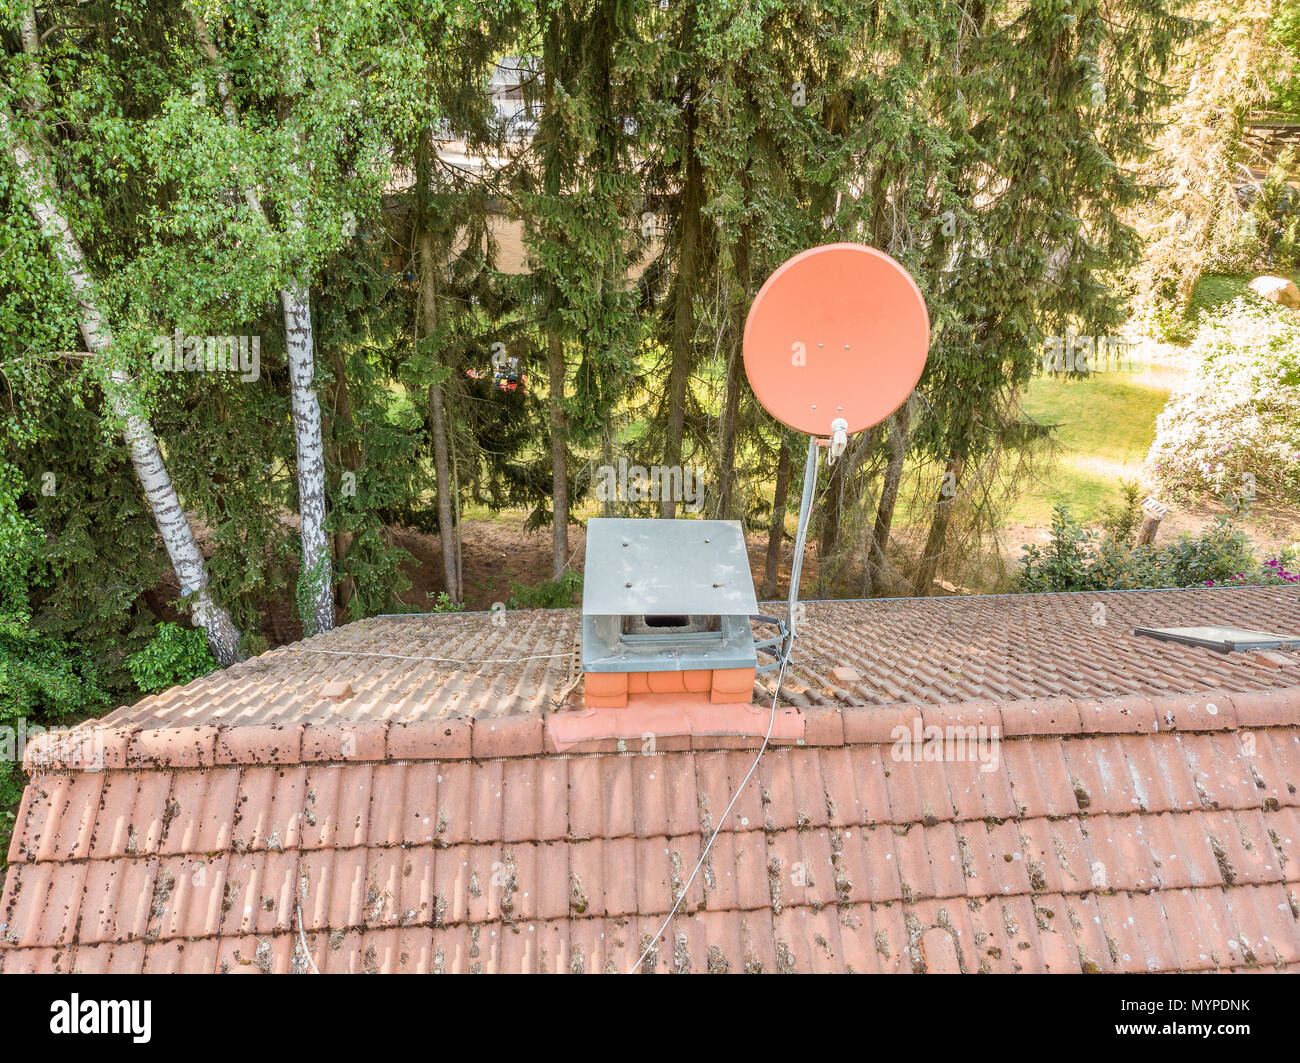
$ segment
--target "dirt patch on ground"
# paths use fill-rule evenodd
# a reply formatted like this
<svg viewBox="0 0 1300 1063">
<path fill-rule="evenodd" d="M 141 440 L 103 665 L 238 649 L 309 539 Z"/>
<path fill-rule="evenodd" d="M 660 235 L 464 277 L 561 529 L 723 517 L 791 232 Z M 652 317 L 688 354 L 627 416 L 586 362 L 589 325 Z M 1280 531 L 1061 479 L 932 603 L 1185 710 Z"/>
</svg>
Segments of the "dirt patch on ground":
<svg viewBox="0 0 1300 1063">
<path fill-rule="evenodd" d="M 461 573 L 466 609 L 487 611 L 494 603 L 507 601 L 511 595 L 511 583 L 533 586 L 552 577 L 552 533 L 549 527 L 530 532 L 525 529 L 522 516 L 504 514 L 496 520 L 465 519 L 461 526 Z M 404 604 L 419 611 L 427 611 L 438 594 L 446 589 L 439 536 L 405 529 L 397 529 L 392 532 L 394 544 L 409 552 L 413 560 L 403 568 L 413 587 L 400 596 Z M 585 559 L 585 528 L 576 525 L 569 528 L 569 567 L 581 572 Z"/>
</svg>

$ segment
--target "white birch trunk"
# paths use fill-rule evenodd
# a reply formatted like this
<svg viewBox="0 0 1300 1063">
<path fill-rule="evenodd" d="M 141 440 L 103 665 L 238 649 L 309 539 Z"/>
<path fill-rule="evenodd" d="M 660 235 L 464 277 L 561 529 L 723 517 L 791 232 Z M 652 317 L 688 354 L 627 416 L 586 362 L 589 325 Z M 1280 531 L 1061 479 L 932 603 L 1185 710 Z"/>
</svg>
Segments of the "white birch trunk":
<svg viewBox="0 0 1300 1063">
<path fill-rule="evenodd" d="M 291 413 L 295 434 L 302 564 L 298 585 L 305 614 L 301 618 L 308 636 L 330 630 L 335 626 L 334 593 L 331 548 L 325 531 L 326 511 L 325 470 L 320 408 L 314 385 L 314 347 L 309 284 L 297 279 L 280 293 L 283 313 L 291 391 Z M 218 50 L 198 12 L 190 10 L 197 37 L 214 68 L 223 115 L 228 126 L 236 128 L 239 121 L 228 76 Z M 246 204 L 270 229 L 269 219 L 253 186 L 246 183 L 242 191 Z M 293 225 L 300 226 L 302 212 L 295 203 Z"/>
<path fill-rule="evenodd" d="M 240 634 L 228 612 L 214 601 L 208 588 L 210 575 L 168 472 L 150 423 L 144 415 L 133 379 L 121 369 L 112 369 L 105 383 L 106 398 L 114 414 L 122 421 L 124 440 L 184 595 L 194 594 L 194 619 L 205 628 L 210 647 L 218 663 L 225 668 L 239 659 Z M 84 254 L 66 219 L 58 208 L 55 193 L 34 153 L 15 134 L 8 110 L 0 110 L 0 137 L 7 143 L 32 210 L 44 234 L 51 242 L 79 306 L 80 330 L 91 353 L 106 358 L 112 345 L 112 334 L 97 305 L 93 282 L 86 268 Z"/>
<path fill-rule="evenodd" d="M 280 292 L 284 315 L 293 425 L 295 430 L 302 564 L 299 580 L 303 592 L 304 622 L 314 634 L 332 629 L 335 623 L 331 550 L 326 533 L 325 464 L 321 428 L 321 412 L 314 385 L 314 350 L 309 289 L 299 281 Z"/>
</svg>

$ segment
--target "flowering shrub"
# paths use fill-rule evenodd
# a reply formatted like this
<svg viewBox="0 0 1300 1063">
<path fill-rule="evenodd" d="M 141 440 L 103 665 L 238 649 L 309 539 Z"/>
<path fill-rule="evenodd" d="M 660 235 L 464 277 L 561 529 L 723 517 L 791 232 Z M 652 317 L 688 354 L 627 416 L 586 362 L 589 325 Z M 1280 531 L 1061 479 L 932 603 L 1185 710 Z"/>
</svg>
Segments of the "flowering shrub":
<svg viewBox="0 0 1300 1063">
<path fill-rule="evenodd" d="M 1281 558 L 1274 558 L 1264 562 L 1260 570 L 1253 576 L 1243 572 L 1237 573 L 1219 582 L 1223 585 L 1277 585 L 1300 584 L 1300 571 L 1291 571 L 1287 566 L 1296 562 Z M 1206 585 L 1215 586 L 1215 580 L 1205 580 Z"/>
<path fill-rule="evenodd" d="M 1240 298 L 1220 310 L 1203 314 L 1191 350 L 1197 364 L 1188 389 L 1172 397 L 1157 421 L 1155 438 L 1146 460 L 1148 473 L 1170 499 L 1191 503 L 1207 495 L 1222 497 L 1234 496 L 1286 502 L 1300 499 L 1300 311 Z"/>
</svg>

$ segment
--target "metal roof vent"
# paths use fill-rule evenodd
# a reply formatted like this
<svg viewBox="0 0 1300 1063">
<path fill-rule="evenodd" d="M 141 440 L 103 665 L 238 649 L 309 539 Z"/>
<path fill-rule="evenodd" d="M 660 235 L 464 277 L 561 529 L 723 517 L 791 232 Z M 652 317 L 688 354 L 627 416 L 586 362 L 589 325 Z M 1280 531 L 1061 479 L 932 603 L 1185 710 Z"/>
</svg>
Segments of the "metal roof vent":
<svg viewBox="0 0 1300 1063">
<path fill-rule="evenodd" d="M 1175 642 L 1185 645 L 1207 648 L 1222 653 L 1241 652 L 1287 648 L 1300 648 L 1300 637 L 1283 635 L 1261 631 L 1218 626 L 1197 626 L 1193 627 L 1151 628 L 1136 628 L 1134 633 L 1165 641 Z"/>
<path fill-rule="evenodd" d="M 708 693 L 712 702 L 750 702 L 758 658 L 749 619 L 758 612 L 742 528 L 736 521 L 592 518 L 588 523 L 583 601 L 582 658 L 589 707 L 624 707 L 629 693 Z"/>
</svg>

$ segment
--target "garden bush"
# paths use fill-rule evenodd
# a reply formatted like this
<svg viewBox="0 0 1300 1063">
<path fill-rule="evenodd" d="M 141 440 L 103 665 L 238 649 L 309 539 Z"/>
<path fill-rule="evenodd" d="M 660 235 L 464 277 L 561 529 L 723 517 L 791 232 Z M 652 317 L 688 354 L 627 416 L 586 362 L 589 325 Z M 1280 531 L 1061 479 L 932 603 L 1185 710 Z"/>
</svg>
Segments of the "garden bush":
<svg viewBox="0 0 1300 1063">
<path fill-rule="evenodd" d="M 143 649 L 127 658 L 127 666 L 136 684 L 143 693 L 152 693 L 189 682 L 214 670 L 217 665 L 211 654 L 204 631 L 199 628 L 186 628 L 170 621 L 160 624 L 154 637 Z"/>
<path fill-rule="evenodd" d="M 1297 583 L 1287 566 L 1295 563 L 1288 552 L 1261 564 L 1249 539 L 1231 516 L 1220 517 L 1197 536 L 1185 533 L 1169 544 L 1131 546 L 1119 539 L 1098 534 L 1072 518 L 1066 505 L 1056 506 L 1047 545 L 1027 545 L 1018 578 L 1018 591 L 1033 592 L 1168 588 L 1231 583 L 1241 585 Z"/>
<path fill-rule="evenodd" d="M 1147 471 L 1171 501 L 1194 502 L 1208 496 L 1235 496 L 1281 503 L 1300 501 L 1300 311 L 1242 298 L 1217 311 L 1204 314 L 1190 351 L 1197 362 L 1188 388 L 1172 398 L 1157 421 L 1155 438 L 1147 457 Z"/>
<path fill-rule="evenodd" d="M 548 579 L 531 586 L 514 581 L 511 582 L 511 597 L 505 604 L 512 609 L 551 608 L 566 608 L 574 606 L 577 595 L 581 592 L 583 582 L 581 573 L 567 569 L 558 579 Z"/>
</svg>

